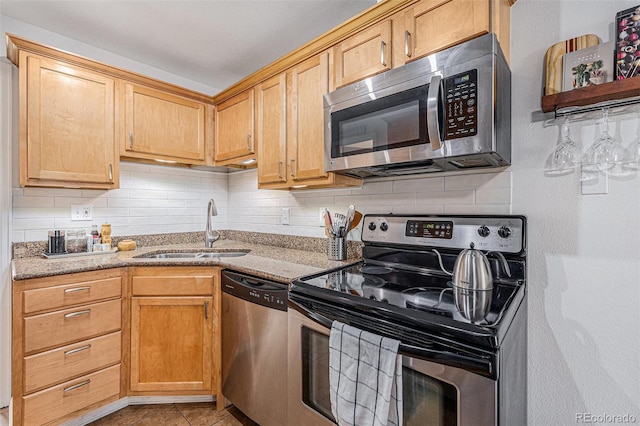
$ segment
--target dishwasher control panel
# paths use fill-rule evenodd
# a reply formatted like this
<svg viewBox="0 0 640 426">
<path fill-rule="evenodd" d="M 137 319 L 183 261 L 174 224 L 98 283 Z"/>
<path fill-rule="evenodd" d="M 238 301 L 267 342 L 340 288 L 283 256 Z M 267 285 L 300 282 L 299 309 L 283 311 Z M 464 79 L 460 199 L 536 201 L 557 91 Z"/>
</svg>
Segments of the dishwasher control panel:
<svg viewBox="0 0 640 426">
<path fill-rule="evenodd" d="M 287 310 L 288 288 L 287 284 L 277 283 L 259 278 L 227 271 L 224 271 L 222 275 L 222 290 L 223 292 L 250 302 L 270 308 L 285 311 Z"/>
</svg>

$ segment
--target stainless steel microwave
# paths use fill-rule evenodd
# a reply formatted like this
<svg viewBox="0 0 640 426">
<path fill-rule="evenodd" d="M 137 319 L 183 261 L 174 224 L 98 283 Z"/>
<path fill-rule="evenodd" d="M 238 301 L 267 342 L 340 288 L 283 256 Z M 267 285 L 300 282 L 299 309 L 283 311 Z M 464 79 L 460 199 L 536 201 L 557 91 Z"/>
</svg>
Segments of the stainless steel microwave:
<svg viewBox="0 0 640 426">
<path fill-rule="evenodd" d="M 511 73 L 494 33 L 483 36 L 336 90 L 324 96 L 325 142 L 325 169 L 329 171 L 360 177 L 384 176 L 508 166 L 511 160 Z"/>
</svg>

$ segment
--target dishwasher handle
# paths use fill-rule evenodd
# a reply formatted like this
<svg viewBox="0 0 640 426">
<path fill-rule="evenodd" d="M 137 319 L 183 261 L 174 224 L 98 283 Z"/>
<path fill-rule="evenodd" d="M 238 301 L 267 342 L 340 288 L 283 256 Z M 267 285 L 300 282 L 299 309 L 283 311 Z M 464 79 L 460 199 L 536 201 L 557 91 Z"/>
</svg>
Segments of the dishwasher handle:
<svg viewBox="0 0 640 426">
<path fill-rule="evenodd" d="M 275 282 L 260 278 L 225 270 L 222 273 L 222 292 L 234 297 L 269 308 L 283 311 L 287 311 L 288 285 Z"/>
</svg>

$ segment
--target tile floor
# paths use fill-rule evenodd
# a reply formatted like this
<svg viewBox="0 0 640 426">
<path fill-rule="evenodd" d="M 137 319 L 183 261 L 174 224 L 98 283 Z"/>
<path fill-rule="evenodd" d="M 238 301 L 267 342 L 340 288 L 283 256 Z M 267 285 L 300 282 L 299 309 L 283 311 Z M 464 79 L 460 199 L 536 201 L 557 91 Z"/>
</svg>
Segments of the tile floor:
<svg viewBox="0 0 640 426">
<path fill-rule="evenodd" d="M 215 411 L 215 403 L 178 403 L 174 404 L 131 405 L 89 424 L 96 426 L 127 426 L 131 425 L 142 426 L 148 425 L 157 426 L 260 426 L 248 418 L 236 408 L 232 406 L 219 412 Z M 8 426 L 8 409 L 0 409 L 0 426 Z"/>
</svg>

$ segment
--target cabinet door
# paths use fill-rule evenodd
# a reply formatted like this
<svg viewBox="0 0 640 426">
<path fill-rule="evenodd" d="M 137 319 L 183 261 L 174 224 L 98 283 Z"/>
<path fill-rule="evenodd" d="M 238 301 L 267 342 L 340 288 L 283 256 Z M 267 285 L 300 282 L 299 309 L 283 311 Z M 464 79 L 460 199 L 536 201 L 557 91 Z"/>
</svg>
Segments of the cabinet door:
<svg viewBox="0 0 640 426">
<path fill-rule="evenodd" d="M 212 390 L 212 346 L 213 326 L 212 297 L 132 297 L 131 354 L 131 391 L 191 391 Z"/>
<path fill-rule="evenodd" d="M 302 181 L 309 179 L 323 178 L 328 176 L 324 169 L 324 130 L 323 95 L 329 91 L 328 51 L 309 59 L 293 68 L 291 72 L 291 89 L 288 94 L 288 109 L 289 113 L 288 136 L 290 177 L 295 181 Z"/>
<path fill-rule="evenodd" d="M 163 157 L 180 162 L 192 162 L 203 162 L 205 158 L 205 105 L 198 102 L 152 89 L 127 83 L 125 87 L 125 120 L 126 124 L 125 151 L 124 155 L 131 155 L 142 154 L 145 158 Z"/>
<path fill-rule="evenodd" d="M 114 139 L 114 79 L 58 61 L 20 52 L 20 185 L 90 188 L 116 188 L 118 167 Z"/>
<path fill-rule="evenodd" d="M 215 119 L 216 132 L 215 143 L 215 150 L 214 157 L 217 162 L 237 159 L 255 154 L 254 143 L 254 89 L 252 88 L 216 106 Z"/>
<path fill-rule="evenodd" d="M 391 20 L 385 20 L 353 36 L 337 45 L 334 49 L 335 62 L 334 66 L 336 87 L 340 87 L 387 70 L 391 68 Z"/>
<path fill-rule="evenodd" d="M 489 0 L 425 0 L 405 12 L 405 42 L 408 46 L 405 51 L 407 61 L 419 58 L 489 32 Z"/>
<path fill-rule="evenodd" d="M 286 87 L 286 74 L 282 74 L 260 84 L 256 89 L 257 97 L 256 120 L 257 118 L 256 138 L 258 146 L 258 184 L 286 182 Z"/>
</svg>

